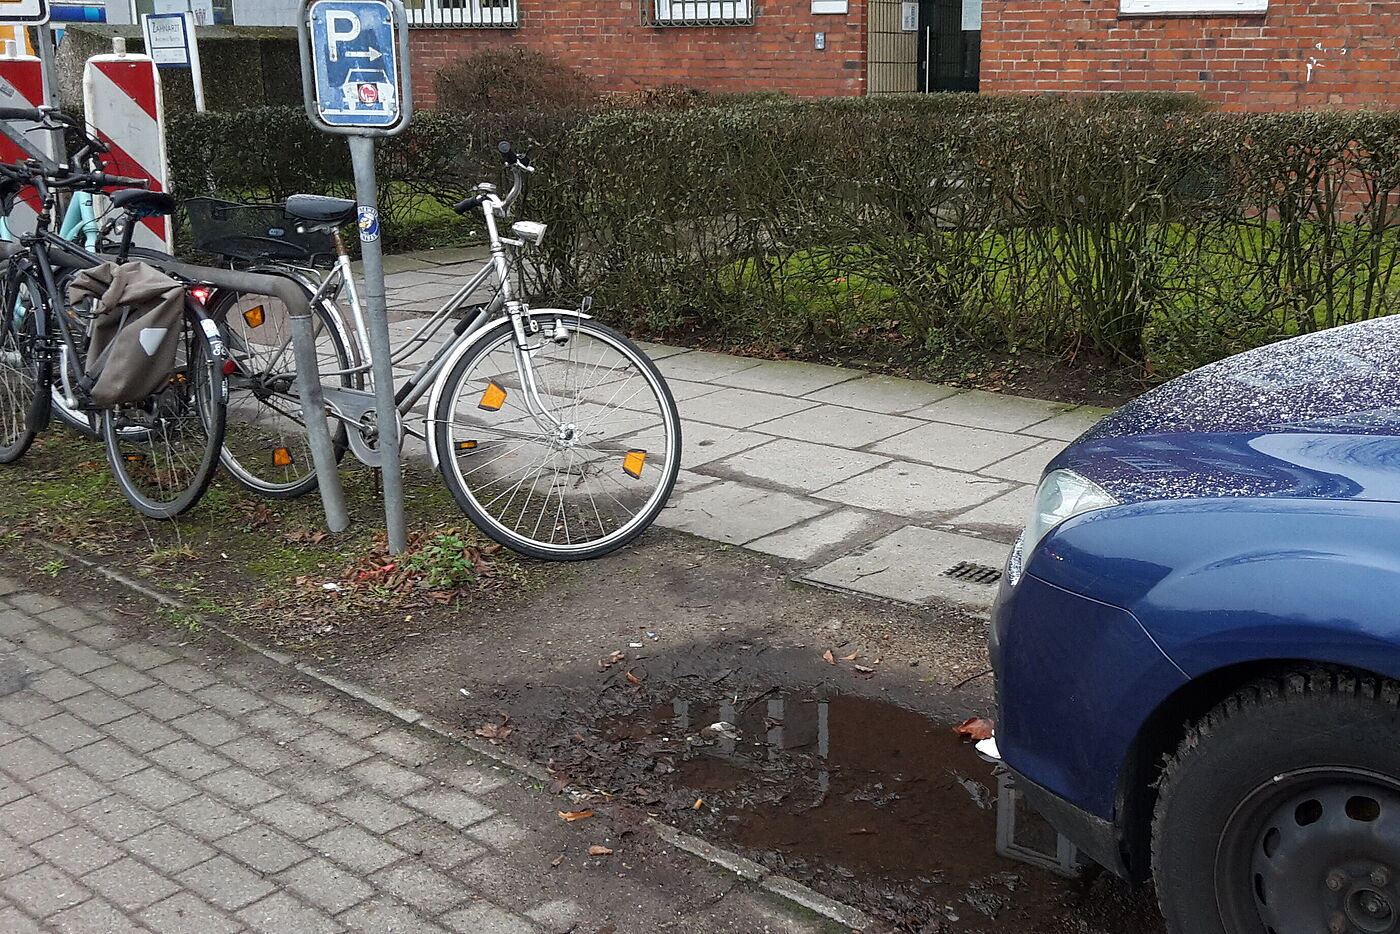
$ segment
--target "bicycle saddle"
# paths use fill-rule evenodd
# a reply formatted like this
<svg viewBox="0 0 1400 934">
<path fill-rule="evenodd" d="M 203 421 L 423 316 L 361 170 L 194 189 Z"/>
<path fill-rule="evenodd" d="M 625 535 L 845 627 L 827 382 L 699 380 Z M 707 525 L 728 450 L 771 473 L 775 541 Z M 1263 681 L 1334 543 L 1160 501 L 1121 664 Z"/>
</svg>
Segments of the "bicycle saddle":
<svg viewBox="0 0 1400 934">
<path fill-rule="evenodd" d="M 153 191 L 142 189 L 123 189 L 112 193 L 108 196 L 113 206 L 148 216 L 161 216 L 173 214 L 176 210 L 176 203 L 172 196 L 165 192 Z"/>
<path fill-rule="evenodd" d="M 288 216 L 313 223 L 341 225 L 347 223 L 356 215 L 356 203 L 348 199 L 308 194 L 296 194 L 287 199 L 285 211 Z"/>
</svg>

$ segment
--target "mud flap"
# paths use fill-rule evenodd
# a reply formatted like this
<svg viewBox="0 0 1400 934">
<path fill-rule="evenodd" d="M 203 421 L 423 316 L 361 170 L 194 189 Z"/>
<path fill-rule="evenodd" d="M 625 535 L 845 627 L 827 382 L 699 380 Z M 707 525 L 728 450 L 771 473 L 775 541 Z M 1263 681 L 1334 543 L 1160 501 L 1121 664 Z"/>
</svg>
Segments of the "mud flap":
<svg viewBox="0 0 1400 934">
<path fill-rule="evenodd" d="M 998 767 L 996 775 L 998 781 L 996 850 L 999 854 L 1010 859 L 1044 868 L 1070 878 L 1078 878 L 1084 872 L 1085 862 L 1076 846 L 1067 838 L 1056 830 L 1027 800 L 1017 788 L 1014 776 L 1005 767 Z"/>
</svg>

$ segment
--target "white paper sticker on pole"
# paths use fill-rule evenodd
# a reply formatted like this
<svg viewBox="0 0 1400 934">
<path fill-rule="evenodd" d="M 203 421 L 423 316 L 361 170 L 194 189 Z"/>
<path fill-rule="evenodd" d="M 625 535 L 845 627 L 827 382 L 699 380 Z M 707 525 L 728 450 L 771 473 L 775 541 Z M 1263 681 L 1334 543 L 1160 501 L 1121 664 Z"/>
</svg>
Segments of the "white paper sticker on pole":
<svg viewBox="0 0 1400 934">
<path fill-rule="evenodd" d="M 39 106 L 44 103 L 42 62 L 37 57 L 23 55 L 10 58 L 0 56 L 0 107 L 22 108 Z M 37 192 L 33 187 L 26 187 L 6 220 L 13 235 L 33 233 L 40 205 Z M 5 136 L 0 136 L 0 161 L 13 162 L 29 159 L 30 155 Z M 31 130 L 38 124 L 28 121 L 12 121 L 13 126 L 21 132 Z M 37 146 L 42 143 L 42 134 L 28 134 Z"/>
<path fill-rule="evenodd" d="M 103 158 L 108 174 L 148 179 L 152 191 L 166 191 L 170 186 L 164 131 L 163 98 L 158 70 L 150 56 L 123 54 L 96 56 L 88 60 L 84 74 L 84 96 L 87 119 L 91 132 L 111 148 Z M 169 218 L 151 217 L 140 220 L 134 239 L 136 245 L 173 252 Z"/>
</svg>

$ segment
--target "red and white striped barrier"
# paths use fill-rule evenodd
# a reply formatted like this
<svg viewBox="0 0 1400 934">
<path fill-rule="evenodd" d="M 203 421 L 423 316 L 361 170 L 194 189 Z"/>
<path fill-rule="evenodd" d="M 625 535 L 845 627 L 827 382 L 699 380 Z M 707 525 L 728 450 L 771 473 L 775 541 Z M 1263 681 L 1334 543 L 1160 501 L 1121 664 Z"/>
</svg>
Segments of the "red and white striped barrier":
<svg viewBox="0 0 1400 934">
<path fill-rule="evenodd" d="M 45 102 L 42 64 L 39 58 L 27 55 L 0 56 L 0 107 L 38 107 Z M 7 220 L 12 235 L 33 233 L 40 205 L 37 190 L 26 187 Z M 0 136 L 0 162 L 15 162 L 27 159 L 31 156 L 6 137 Z M 39 148 L 44 149 L 46 133 L 27 133 L 27 137 Z M 38 125 L 27 121 L 12 121 L 16 130 L 27 131 Z"/>
<path fill-rule="evenodd" d="M 120 53 L 90 57 L 84 71 L 84 98 L 89 130 L 111 148 L 104 158 L 108 174 L 151 179 L 150 190 L 168 191 L 169 179 L 164 130 L 163 98 L 158 70 L 152 59 L 144 55 Z M 174 251 L 169 217 L 143 218 L 134 237 L 134 244 L 160 250 Z"/>
</svg>

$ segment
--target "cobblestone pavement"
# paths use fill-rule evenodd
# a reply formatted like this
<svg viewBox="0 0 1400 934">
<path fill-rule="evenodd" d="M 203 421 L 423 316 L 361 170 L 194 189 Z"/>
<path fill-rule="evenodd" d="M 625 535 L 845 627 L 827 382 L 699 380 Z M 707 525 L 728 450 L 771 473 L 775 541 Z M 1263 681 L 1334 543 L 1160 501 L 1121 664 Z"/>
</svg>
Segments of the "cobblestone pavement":
<svg viewBox="0 0 1400 934">
<path fill-rule="evenodd" d="M 159 621 L 143 601 L 124 611 L 67 603 L 0 576 L 0 931 L 211 933 L 247 930 L 293 934 L 333 931 L 522 934 L 673 931 L 796 934 L 834 929 L 799 917 L 790 905 L 655 839 L 645 827 L 621 836 L 617 823 L 600 817 L 568 825 L 555 815 L 563 799 L 546 795 L 527 779 L 438 736 L 411 727 L 214 633 L 189 633 Z M 610 846 L 616 855 L 590 857 L 591 845 Z"/>
<path fill-rule="evenodd" d="M 1029 513 L 1034 487 L 1048 461 L 1108 411 L 874 375 L 855 369 L 786 361 L 768 361 L 645 343 L 669 382 L 683 418 L 682 474 L 676 492 L 657 524 L 794 561 L 799 575 L 813 583 L 916 604 L 948 599 L 977 609 L 989 606 L 996 588 L 985 576 L 968 580 L 946 574 L 962 562 L 999 568 Z M 391 257 L 386 280 L 395 341 L 404 340 L 479 267 L 482 253 L 472 250 L 439 250 Z M 399 375 L 406 376 L 436 349 L 432 345 L 411 355 Z"/>
</svg>

